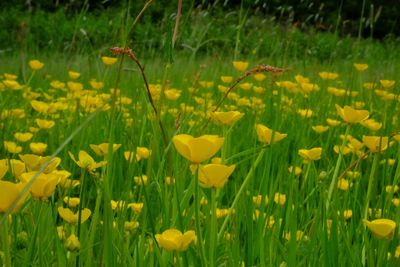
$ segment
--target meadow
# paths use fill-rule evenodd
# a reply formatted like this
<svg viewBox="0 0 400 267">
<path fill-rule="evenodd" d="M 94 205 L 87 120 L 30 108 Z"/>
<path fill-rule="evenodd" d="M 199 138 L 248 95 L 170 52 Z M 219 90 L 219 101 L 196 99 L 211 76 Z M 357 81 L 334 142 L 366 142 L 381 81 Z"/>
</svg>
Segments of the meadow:
<svg viewBox="0 0 400 267">
<path fill-rule="evenodd" d="M 240 32 L 224 45 L 228 50 L 200 40 L 195 49 L 179 50 L 172 35 L 166 37 L 163 51 L 146 46 L 134 47 L 103 46 L 90 52 L 66 50 L 62 53 L 26 48 L 2 55 L 0 71 L 0 266 L 342 266 L 398 266 L 400 261 L 399 204 L 400 163 L 399 88 L 399 50 L 396 44 L 338 37 L 328 33 L 310 36 L 291 29 L 284 35 L 278 26 L 268 33 L 274 50 L 265 51 L 259 43 Z M 244 43 L 254 44 L 245 48 Z"/>
</svg>

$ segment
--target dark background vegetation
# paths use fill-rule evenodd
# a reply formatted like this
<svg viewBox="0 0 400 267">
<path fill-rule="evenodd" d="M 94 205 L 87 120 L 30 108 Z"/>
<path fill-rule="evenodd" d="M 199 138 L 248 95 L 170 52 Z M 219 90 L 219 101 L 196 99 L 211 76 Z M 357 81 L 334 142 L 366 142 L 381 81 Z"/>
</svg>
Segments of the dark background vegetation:
<svg viewBox="0 0 400 267">
<path fill-rule="evenodd" d="M 379 43 L 382 50 L 388 49 L 399 44 L 400 28 L 400 0 L 333 1 L 311 0 L 263 0 L 238 0 L 190 1 L 184 0 L 177 49 L 184 50 L 193 55 L 204 52 L 223 51 L 230 53 L 239 39 L 239 53 L 247 54 L 256 53 L 266 56 L 273 55 L 276 45 L 290 47 L 289 53 L 297 57 L 316 55 L 324 59 L 331 56 L 345 57 L 354 52 L 354 40 Z M 142 8 L 145 1 L 91 0 L 84 1 L 70 0 L 17 0 L 13 1 L 0 1 L 0 52 L 17 52 L 21 49 L 31 52 L 54 51 L 63 52 L 67 51 L 85 53 L 102 51 L 107 47 L 125 44 L 135 47 L 142 52 L 146 51 L 153 56 L 163 47 L 168 35 L 173 29 L 178 1 L 162 0 L 155 0 L 146 11 L 140 22 L 131 30 L 132 21 Z M 368 53 L 372 51 L 359 52 Z"/>
</svg>

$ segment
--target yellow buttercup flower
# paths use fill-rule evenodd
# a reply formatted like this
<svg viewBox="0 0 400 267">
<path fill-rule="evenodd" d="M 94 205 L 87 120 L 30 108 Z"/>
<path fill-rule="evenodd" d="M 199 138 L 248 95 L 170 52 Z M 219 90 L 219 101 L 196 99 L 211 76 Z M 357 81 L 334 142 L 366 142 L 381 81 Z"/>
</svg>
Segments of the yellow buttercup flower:
<svg viewBox="0 0 400 267">
<path fill-rule="evenodd" d="M 70 151 L 69 154 L 72 160 L 81 168 L 86 170 L 90 173 L 92 173 L 98 168 L 106 165 L 107 163 L 107 161 L 94 162 L 96 161 L 85 151 L 81 150 L 80 152 L 79 150 L 78 158 L 79 160 L 77 161 L 74 156 Z"/>
<path fill-rule="evenodd" d="M 220 124 L 226 125 L 230 125 L 241 119 L 244 115 L 245 114 L 238 111 L 229 111 L 227 112 L 213 112 L 210 114 L 213 121 L 214 121 Z"/>
<path fill-rule="evenodd" d="M 224 141 L 224 137 L 219 137 L 215 135 L 203 135 L 196 138 L 190 135 L 185 134 L 181 134 L 173 137 L 173 142 L 178 152 L 184 157 L 193 163 L 200 163 L 207 160 L 213 156 L 218 152 L 222 145 Z"/>
<path fill-rule="evenodd" d="M 365 120 L 359 123 L 363 126 L 369 129 L 374 132 L 379 130 L 379 128 L 380 130 L 383 124 L 378 122 L 373 119 L 369 119 Z"/>
<path fill-rule="evenodd" d="M 39 70 L 43 68 L 44 64 L 45 63 L 43 63 L 38 60 L 30 60 L 29 63 L 30 68 L 33 70 Z"/>
<path fill-rule="evenodd" d="M 152 150 L 151 150 L 146 147 L 137 147 L 136 150 L 136 160 L 139 161 L 143 159 L 147 159 L 151 156 Z"/>
<path fill-rule="evenodd" d="M 322 79 L 332 80 L 336 79 L 339 75 L 337 73 L 327 72 L 320 72 L 319 75 Z"/>
<path fill-rule="evenodd" d="M 312 129 L 317 133 L 322 133 L 328 130 L 329 128 L 328 126 L 318 125 L 314 126 L 312 126 Z"/>
<path fill-rule="evenodd" d="M 25 185 L 21 183 L 15 184 L 8 181 L 4 181 L 0 180 L 0 214 L 6 212 L 12 205 L 16 199 L 22 191 Z M 14 211 L 18 210 L 25 200 L 27 196 L 27 194 L 25 194 L 18 202 L 16 206 Z"/>
<path fill-rule="evenodd" d="M 368 69 L 368 65 L 366 64 L 358 63 L 354 63 L 353 65 L 357 71 L 363 72 L 364 71 L 367 69 Z"/>
<path fill-rule="evenodd" d="M 393 237 L 396 225 L 395 221 L 388 219 L 377 219 L 372 221 L 364 220 L 363 221 L 364 223 L 373 234 L 377 237 L 383 239 L 392 239 Z"/>
<path fill-rule="evenodd" d="M 24 162 L 28 172 L 33 171 L 38 171 L 41 166 L 46 162 L 47 162 L 50 157 L 43 157 L 31 154 L 25 154 L 23 155 L 19 155 L 20 159 Z M 58 166 L 61 162 L 61 159 L 57 157 L 54 157 L 49 163 L 47 167 L 44 169 L 43 173 L 48 174 L 54 171 Z"/>
<path fill-rule="evenodd" d="M 80 203 L 80 198 L 76 197 L 72 197 L 66 196 L 63 200 L 65 204 L 66 204 L 70 207 L 73 208 L 77 207 Z"/>
<path fill-rule="evenodd" d="M 33 99 L 30 103 L 33 109 L 38 112 L 40 113 L 47 114 L 50 107 L 50 105 L 42 101 L 34 100 Z"/>
<path fill-rule="evenodd" d="M 1 160 L 0 161 L 0 180 L 4 177 L 8 170 L 9 169 L 8 165 L 8 161 L 7 159 L 3 159 Z"/>
<path fill-rule="evenodd" d="M 105 156 L 109 153 L 108 152 L 109 143 L 103 143 L 98 145 L 90 144 L 91 149 L 99 156 Z M 121 146 L 121 144 L 112 144 L 112 152 L 114 152 L 118 150 Z"/>
<path fill-rule="evenodd" d="M 336 109 L 339 116 L 347 123 L 358 123 L 362 121 L 367 119 L 369 116 L 369 111 L 365 110 L 357 110 L 349 106 L 344 106 L 343 108 L 336 104 Z"/>
<path fill-rule="evenodd" d="M 78 72 L 73 71 L 69 71 L 68 74 L 70 78 L 74 80 L 79 78 L 81 74 Z"/>
<path fill-rule="evenodd" d="M 274 202 L 279 205 L 282 206 L 286 203 L 286 195 L 281 193 L 275 193 L 274 198 Z"/>
<path fill-rule="evenodd" d="M 231 83 L 233 81 L 233 77 L 231 76 L 222 76 L 220 77 L 222 82 L 227 83 Z"/>
<path fill-rule="evenodd" d="M 308 83 L 310 82 L 309 78 L 307 78 L 301 75 L 296 75 L 295 78 L 296 82 L 301 83 L 299 84 L 304 83 Z"/>
<path fill-rule="evenodd" d="M 256 124 L 256 130 L 258 138 L 259 141 L 265 144 L 269 144 L 268 145 L 276 143 L 286 138 L 287 134 L 283 134 L 276 131 L 274 131 L 267 127 L 261 124 Z M 272 137 L 273 135 L 273 139 Z"/>
<path fill-rule="evenodd" d="M 394 86 L 395 82 L 394 80 L 380 80 L 381 85 L 386 89 L 388 89 Z"/>
<path fill-rule="evenodd" d="M 262 73 L 257 73 L 253 75 L 253 76 L 256 81 L 262 81 L 266 79 L 266 75 Z"/>
<path fill-rule="evenodd" d="M 386 137 L 376 136 L 363 136 L 363 142 L 366 147 L 373 153 L 385 151 L 388 147 L 389 139 L 386 135 Z"/>
<path fill-rule="evenodd" d="M 213 187 L 216 188 L 221 188 L 225 185 L 228 180 L 229 177 L 233 172 L 235 168 L 235 165 L 227 166 L 228 165 L 216 164 L 209 164 L 205 165 L 200 165 L 199 170 L 199 182 L 202 187 L 209 188 Z"/>
<path fill-rule="evenodd" d="M 144 206 L 144 203 L 128 203 L 127 207 L 129 208 L 136 213 L 140 213 Z"/>
<path fill-rule="evenodd" d="M 103 64 L 107 65 L 111 65 L 115 64 L 118 60 L 118 58 L 112 57 L 103 56 L 102 58 L 101 56 L 101 61 L 102 59 Z"/>
<path fill-rule="evenodd" d="M 294 171 L 295 176 L 297 176 L 301 174 L 302 173 L 302 169 L 300 167 L 294 166 L 290 166 L 288 169 L 289 173 L 293 173 Z"/>
<path fill-rule="evenodd" d="M 30 191 L 33 197 L 40 199 L 45 200 L 51 196 L 54 192 L 58 183 L 60 182 L 60 176 L 55 173 L 46 174 L 44 173 L 40 173 L 35 180 L 32 185 L 30 189 Z M 37 172 L 33 172 L 23 173 L 21 176 L 21 181 L 28 183 L 35 176 Z"/>
<path fill-rule="evenodd" d="M 20 132 L 18 132 L 14 134 L 15 139 L 20 142 L 24 142 L 22 143 L 29 141 L 31 138 L 32 140 L 33 134 L 29 132 L 22 133 Z"/>
<path fill-rule="evenodd" d="M 48 145 L 44 143 L 38 142 L 33 142 L 29 144 L 30 150 L 31 148 L 32 153 L 39 155 L 42 155 L 47 149 Z"/>
<path fill-rule="evenodd" d="M 13 154 L 17 154 L 21 152 L 22 151 L 22 147 L 17 145 L 15 142 L 9 141 L 5 141 L 3 142 L 5 150 L 8 152 Z"/>
<path fill-rule="evenodd" d="M 51 120 L 36 119 L 35 121 L 39 128 L 44 129 L 48 129 L 52 128 L 55 124 L 55 122 Z"/>
<path fill-rule="evenodd" d="M 80 242 L 78 238 L 75 234 L 71 234 L 65 241 L 64 245 L 65 247 L 68 251 L 73 252 L 80 249 Z"/>
<path fill-rule="evenodd" d="M 155 237 L 159 246 L 164 249 L 168 251 L 178 251 L 178 252 L 186 250 L 191 243 L 196 240 L 196 236 L 194 231 L 192 230 L 185 232 L 184 234 L 180 231 L 176 229 L 169 229 L 160 234 L 156 234 Z"/>
<path fill-rule="evenodd" d="M 312 161 L 319 160 L 321 157 L 322 152 L 322 148 L 320 147 L 315 147 L 317 148 L 307 149 L 300 149 L 298 152 L 298 153 L 304 160 L 308 161 Z"/>
<path fill-rule="evenodd" d="M 267 195 L 264 196 L 260 195 L 256 195 L 258 196 L 253 196 L 252 199 L 254 204 L 258 209 L 261 205 L 263 201 L 266 206 L 269 202 L 269 199 Z M 261 200 L 264 199 L 264 201 Z"/>
<path fill-rule="evenodd" d="M 234 61 L 232 62 L 235 69 L 239 71 L 245 71 L 248 67 L 249 63 L 244 61 Z"/>
<path fill-rule="evenodd" d="M 71 224 L 78 224 L 79 218 L 79 212 L 74 213 L 68 208 L 59 207 L 58 210 L 58 212 L 61 218 L 65 220 L 67 222 Z M 81 223 L 83 223 L 90 217 L 91 213 L 90 209 L 86 208 L 85 208 L 81 210 Z"/>
<path fill-rule="evenodd" d="M 342 190 L 343 191 L 347 191 L 349 189 L 350 185 L 349 181 L 346 179 L 343 178 L 339 179 L 339 180 L 337 184 L 338 189 Z"/>
</svg>

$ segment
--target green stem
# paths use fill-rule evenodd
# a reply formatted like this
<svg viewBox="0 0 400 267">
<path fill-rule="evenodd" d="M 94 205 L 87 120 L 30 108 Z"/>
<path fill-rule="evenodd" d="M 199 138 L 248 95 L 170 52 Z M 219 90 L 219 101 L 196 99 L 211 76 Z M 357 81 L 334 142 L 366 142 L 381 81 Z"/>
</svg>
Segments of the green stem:
<svg viewBox="0 0 400 267">
<path fill-rule="evenodd" d="M 32 71 L 32 72 L 26 84 L 26 85 L 30 85 L 30 83 L 34 76 L 36 72 L 37 71 Z"/>
<path fill-rule="evenodd" d="M 339 175 L 339 173 L 341 162 L 343 158 L 343 156 L 342 152 L 347 142 L 347 137 L 349 133 L 350 129 L 350 124 L 348 124 L 345 133 L 344 138 L 341 145 L 339 152 L 339 156 L 335 167 L 333 177 L 329 188 L 328 195 L 326 202 L 326 212 L 328 213 L 331 198 L 333 194 L 333 191 L 337 182 L 337 179 Z"/>
<path fill-rule="evenodd" d="M 215 249 L 216 245 L 217 245 L 215 240 L 216 236 L 217 228 L 216 207 L 216 189 L 212 187 L 211 192 L 211 225 L 209 243 L 209 248 L 210 266 L 213 267 L 215 266 Z"/>
<path fill-rule="evenodd" d="M 12 266 L 11 261 L 10 246 L 9 242 L 8 225 L 8 221 L 9 220 L 5 219 L 1 226 L 0 224 L 1 232 L 1 236 L 3 248 L 4 255 L 5 259 L 4 266 L 9 267 L 11 267 Z"/>
<path fill-rule="evenodd" d="M 238 202 L 246 187 L 254 173 L 256 168 L 260 162 L 264 155 L 266 150 L 265 146 L 260 152 L 257 158 L 251 167 L 240 188 L 239 189 L 231 206 L 231 210 L 235 208 Z M 219 241 L 222 237 L 224 233 L 224 231 L 230 219 L 232 212 L 230 212 L 225 218 L 225 219 L 219 231 L 218 235 L 218 239 Z"/>
<path fill-rule="evenodd" d="M 86 262 L 86 266 L 92 266 L 93 254 L 93 250 L 90 248 L 93 248 L 95 246 L 93 245 L 96 232 L 96 228 L 98 223 L 100 206 L 102 198 L 102 191 L 99 189 L 98 188 L 96 199 L 94 214 L 93 214 L 90 232 L 88 247 L 89 249 L 88 261 Z"/>
<path fill-rule="evenodd" d="M 194 194 L 195 194 L 194 200 L 195 208 L 195 222 L 197 235 L 198 241 L 198 245 L 200 256 L 201 262 L 201 266 L 207 266 L 207 263 L 204 248 L 203 239 L 200 225 L 199 210 L 199 204 L 200 200 L 199 195 L 199 188 L 198 175 L 198 171 L 196 171 L 195 178 L 195 190 Z"/>
<path fill-rule="evenodd" d="M 364 219 L 367 219 L 368 213 L 369 204 L 371 196 L 372 191 L 374 186 L 375 180 L 375 173 L 376 169 L 379 159 L 379 154 L 377 153 L 375 153 L 373 161 L 369 178 L 368 186 L 367 191 L 365 206 L 364 211 Z"/>
<path fill-rule="evenodd" d="M 78 217 L 77 234 L 78 240 L 81 241 L 81 237 L 80 234 L 81 230 L 82 214 L 82 208 L 84 200 L 85 186 L 86 181 L 85 180 L 85 174 L 86 170 L 82 170 L 81 175 L 81 180 L 80 178 L 81 183 L 80 192 L 79 196 L 80 200 L 78 208 Z M 76 267 L 80 266 L 79 261 L 80 263 L 80 257 L 78 253 L 76 260 Z"/>
</svg>

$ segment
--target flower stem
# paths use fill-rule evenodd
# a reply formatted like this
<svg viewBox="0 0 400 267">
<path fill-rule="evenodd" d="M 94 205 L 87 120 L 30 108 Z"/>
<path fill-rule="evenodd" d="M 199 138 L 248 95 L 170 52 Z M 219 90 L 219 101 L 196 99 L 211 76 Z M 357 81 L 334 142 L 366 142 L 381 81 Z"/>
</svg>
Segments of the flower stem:
<svg viewBox="0 0 400 267">
<path fill-rule="evenodd" d="M 341 162 L 343 158 L 343 156 L 342 152 L 344 148 L 347 143 L 347 137 L 349 133 L 350 129 L 350 124 L 348 124 L 346 129 L 342 143 L 339 150 L 339 157 L 338 157 L 334 171 L 334 172 L 331 183 L 329 188 L 328 195 L 326 202 L 326 212 L 328 213 L 329 208 L 330 204 L 330 201 L 332 197 L 334 188 L 337 182 L 337 179 L 339 175 L 339 173 Z"/>
<path fill-rule="evenodd" d="M 4 266 L 9 267 L 11 267 L 11 259 L 10 248 L 8 230 L 8 219 L 5 219 L 1 225 L 0 224 L 1 232 L 1 236 L 3 248 L 4 255 L 5 259 Z"/>
<path fill-rule="evenodd" d="M 379 154 L 377 153 L 375 153 L 373 161 L 369 178 L 368 186 L 367 191 L 365 206 L 364 211 L 364 219 L 367 219 L 369 204 L 373 187 L 374 187 L 375 179 L 375 172 L 378 162 L 379 158 Z"/>
<path fill-rule="evenodd" d="M 199 210 L 199 201 L 200 203 L 199 194 L 199 186 L 198 175 L 198 171 L 196 171 L 195 174 L 195 188 L 194 192 L 195 216 L 195 222 L 197 235 L 198 241 L 198 245 L 201 262 L 201 266 L 207 266 L 207 263 L 204 248 L 203 239 L 200 225 Z"/>
<path fill-rule="evenodd" d="M 212 187 L 211 192 L 211 210 L 210 208 L 211 216 L 211 225 L 209 243 L 209 250 L 210 266 L 213 267 L 215 266 L 215 248 L 217 244 L 215 243 L 219 242 L 215 240 L 216 236 L 217 229 L 216 210 L 216 189 Z"/>
<path fill-rule="evenodd" d="M 238 202 L 246 187 L 254 173 L 256 168 L 265 154 L 266 148 L 264 147 L 260 152 L 257 158 L 251 167 L 240 188 L 239 189 L 231 206 L 231 210 L 235 208 Z M 230 219 L 232 212 L 229 212 L 227 216 L 226 216 L 222 225 L 218 233 L 218 240 L 222 239 L 223 234 L 228 222 Z"/>
</svg>

